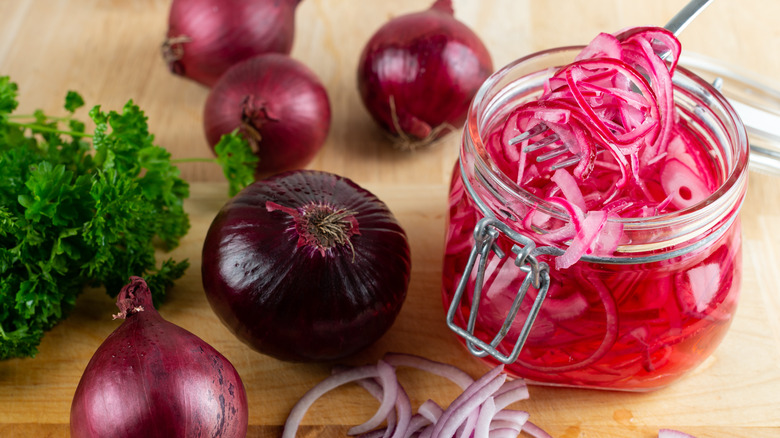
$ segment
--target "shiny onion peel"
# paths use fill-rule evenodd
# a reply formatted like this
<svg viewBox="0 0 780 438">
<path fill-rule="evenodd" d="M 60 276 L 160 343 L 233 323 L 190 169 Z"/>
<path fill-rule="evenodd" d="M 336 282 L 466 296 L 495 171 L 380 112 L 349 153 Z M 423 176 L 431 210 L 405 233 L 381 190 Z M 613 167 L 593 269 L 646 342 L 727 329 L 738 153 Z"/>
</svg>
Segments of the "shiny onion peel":
<svg viewBox="0 0 780 438">
<path fill-rule="evenodd" d="M 391 327 L 404 302 L 410 277 L 410 251 L 406 234 L 387 206 L 374 195 L 347 178 L 321 171 L 299 170 L 279 174 L 256 182 L 245 188 L 222 208 L 210 226 L 203 247 L 202 278 L 207 297 L 216 314 L 237 337 L 261 353 L 288 361 L 328 361 L 346 357 L 372 344 Z"/>
<path fill-rule="evenodd" d="M 248 403 L 242 380 L 232 364 L 221 354 L 207 343 L 192 333 L 162 318 L 153 306 L 150 291 L 141 277 L 131 277 L 130 283 L 123 288 L 116 299 L 120 312 L 114 317 L 124 319 L 123 323 L 104 340 L 89 362 L 79 382 L 72 403 L 70 415 L 70 437 L 77 438 L 170 438 L 201 436 L 228 438 L 242 438 L 246 436 L 248 421 Z"/>
<path fill-rule="evenodd" d="M 425 146 L 463 124 L 470 103 L 480 86 L 493 70 L 492 59 L 483 42 L 468 26 L 455 18 L 451 0 L 437 0 L 429 9 L 398 16 L 388 21 L 375 32 L 363 48 L 358 65 L 357 84 L 363 104 L 375 121 L 396 139 L 396 145 L 403 149 L 412 149 Z"/>
<path fill-rule="evenodd" d="M 191 79 L 210 88 L 226 70 L 238 62 L 263 53 L 278 53 L 289 54 L 293 45 L 295 26 L 295 12 L 300 0 L 174 0 L 171 4 L 166 38 L 162 45 L 163 57 L 172 73 Z"/>
<path fill-rule="evenodd" d="M 206 137 L 210 146 L 214 148 L 222 136 L 237 130 L 248 142 L 259 159 L 256 169 L 256 177 L 261 178 L 276 173 L 305 167 L 314 157 L 326 140 L 331 125 L 331 108 L 327 91 L 316 75 L 302 63 L 286 55 L 276 54 L 265 54 L 248 59 L 231 67 L 215 85 L 210 92 L 205 103 L 203 120 Z"/>
</svg>

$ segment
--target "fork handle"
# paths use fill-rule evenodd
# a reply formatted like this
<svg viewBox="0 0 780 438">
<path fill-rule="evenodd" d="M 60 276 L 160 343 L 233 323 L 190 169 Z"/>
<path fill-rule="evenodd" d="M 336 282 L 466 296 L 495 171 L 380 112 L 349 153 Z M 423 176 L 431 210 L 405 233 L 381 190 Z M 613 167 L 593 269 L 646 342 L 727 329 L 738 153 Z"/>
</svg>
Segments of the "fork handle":
<svg viewBox="0 0 780 438">
<path fill-rule="evenodd" d="M 692 0 L 674 16 L 667 23 L 664 27 L 675 35 L 679 34 L 698 14 L 702 12 L 704 8 L 710 4 L 713 0 Z"/>
</svg>

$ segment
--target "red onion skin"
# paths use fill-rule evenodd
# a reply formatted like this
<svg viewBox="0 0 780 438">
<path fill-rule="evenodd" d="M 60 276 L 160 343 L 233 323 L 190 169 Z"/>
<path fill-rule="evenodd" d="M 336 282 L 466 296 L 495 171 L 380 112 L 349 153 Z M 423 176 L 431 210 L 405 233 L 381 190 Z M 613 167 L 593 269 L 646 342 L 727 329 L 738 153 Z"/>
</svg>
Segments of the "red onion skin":
<svg viewBox="0 0 780 438">
<path fill-rule="evenodd" d="M 285 55 L 275 54 L 266 54 L 251 58 L 231 67 L 215 85 L 207 97 L 203 119 L 207 141 L 213 149 L 222 136 L 237 129 L 249 140 L 259 160 L 256 169 L 256 177 L 261 178 L 272 174 L 304 167 L 315 157 L 327 138 L 331 121 L 331 109 L 327 91 L 315 74 L 302 63 Z"/>
<path fill-rule="evenodd" d="M 383 202 L 348 179 L 325 172 L 303 170 L 284 173 L 253 183 L 226 204 L 216 216 L 207 234 L 203 248 L 202 278 L 207 297 L 215 312 L 237 337 L 259 352 L 287 361 L 330 361 L 346 357 L 372 344 L 391 327 L 404 302 L 410 277 L 410 254 L 406 234 Z M 282 210 L 268 211 L 268 201 L 284 208 L 295 208 L 312 203 L 323 203 L 353 212 L 359 233 L 350 237 L 350 245 L 342 244 L 322 250 L 314 245 L 302 242 L 293 217 Z"/>
<path fill-rule="evenodd" d="M 451 0 L 437 0 L 429 10 L 399 16 L 385 23 L 371 38 L 363 49 L 358 66 L 358 89 L 363 103 L 375 121 L 386 131 L 397 136 L 428 142 L 447 132 L 436 128 L 446 127 L 457 128 L 464 123 L 468 107 L 477 90 L 493 71 L 491 56 L 481 40 L 469 27 L 454 18 Z M 397 124 L 392 118 L 391 97 L 397 114 Z"/>
<path fill-rule="evenodd" d="M 190 78 L 210 88 L 228 68 L 240 61 L 259 54 L 271 52 L 289 54 L 293 46 L 295 26 L 294 15 L 300 0 L 173 0 L 170 10 L 167 37 L 162 47 L 164 57 L 172 73 Z"/>
<path fill-rule="evenodd" d="M 228 360 L 207 343 L 188 331 L 163 319 L 153 307 L 148 289 L 142 279 L 134 276 L 126 288 L 136 295 L 131 304 L 122 309 L 122 303 L 118 302 L 123 313 L 129 313 L 122 325 L 109 335 L 90 360 L 75 392 L 70 415 L 71 438 L 148 438 L 201 437 L 242 438 L 246 436 L 248 421 L 248 403 L 241 378 Z M 134 310 L 140 306 L 142 311 Z"/>
</svg>

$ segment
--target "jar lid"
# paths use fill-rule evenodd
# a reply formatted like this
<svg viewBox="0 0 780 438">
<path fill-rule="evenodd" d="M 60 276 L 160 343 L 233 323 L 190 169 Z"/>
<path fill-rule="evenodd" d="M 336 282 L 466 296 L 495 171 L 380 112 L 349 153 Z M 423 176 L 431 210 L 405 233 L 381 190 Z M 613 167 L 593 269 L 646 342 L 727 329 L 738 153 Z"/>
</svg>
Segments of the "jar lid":
<svg viewBox="0 0 780 438">
<path fill-rule="evenodd" d="M 679 64 L 709 82 L 725 96 L 739 116 L 745 126 L 748 136 L 750 148 L 750 169 L 780 176 L 780 92 L 768 85 L 769 81 L 756 75 L 719 60 L 692 52 L 685 52 L 680 57 Z"/>
</svg>

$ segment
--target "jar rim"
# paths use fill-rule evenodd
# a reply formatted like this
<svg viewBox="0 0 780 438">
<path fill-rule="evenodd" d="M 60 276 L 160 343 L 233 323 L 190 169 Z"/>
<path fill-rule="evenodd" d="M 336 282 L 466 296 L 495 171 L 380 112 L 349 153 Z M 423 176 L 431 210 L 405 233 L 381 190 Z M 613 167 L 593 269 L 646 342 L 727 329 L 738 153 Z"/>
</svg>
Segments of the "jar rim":
<svg viewBox="0 0 780 438">
<path fill-rule="evenodd" d="M 705 199 L 693 205 L 674 211 L 653 216 L 643 217 L 612 218 L 608 220 L 622 223 L 625 230 L 638 230 L 669 226 L 682 222 L 707 218 L 714 215 L 722 215 L 726 213 L 716 213 L 727 207 L 741 202 L 747 182 L 749 146 L 746 129 L 738 115 L 726 98 L 709 83 L 691 71 L 678 65 L 673 78 L 681 76 L 707 92 L 707 97 L 721 108 L 725 117 L 723 129 L 728 129 L 733 133 L 734 155 L 728 164 L 728 171 L 719 187 Z M 499 89 L 496 88 L 506 76 L 526 63 L 545 57 L 571 54 L 572 58 L 585 47 L 580 45 L 557 47 L 534 52 L 509 63 L 492 74 L 481 86 L 471 104 L 465 125 L 463 147 L 469 146 L 468 138 L 474 143 L 472 153 L 476 160 L 475 167 L 507 193 L 521 195 L 546 212 L 566 220 L 568 216 L 559 206 L 548 202 L 528 191 L 512 180 L 495 166 L 484 146 L 481 121 L 479 116 L 489 102 L 490 93 Z"/>
</svg>

